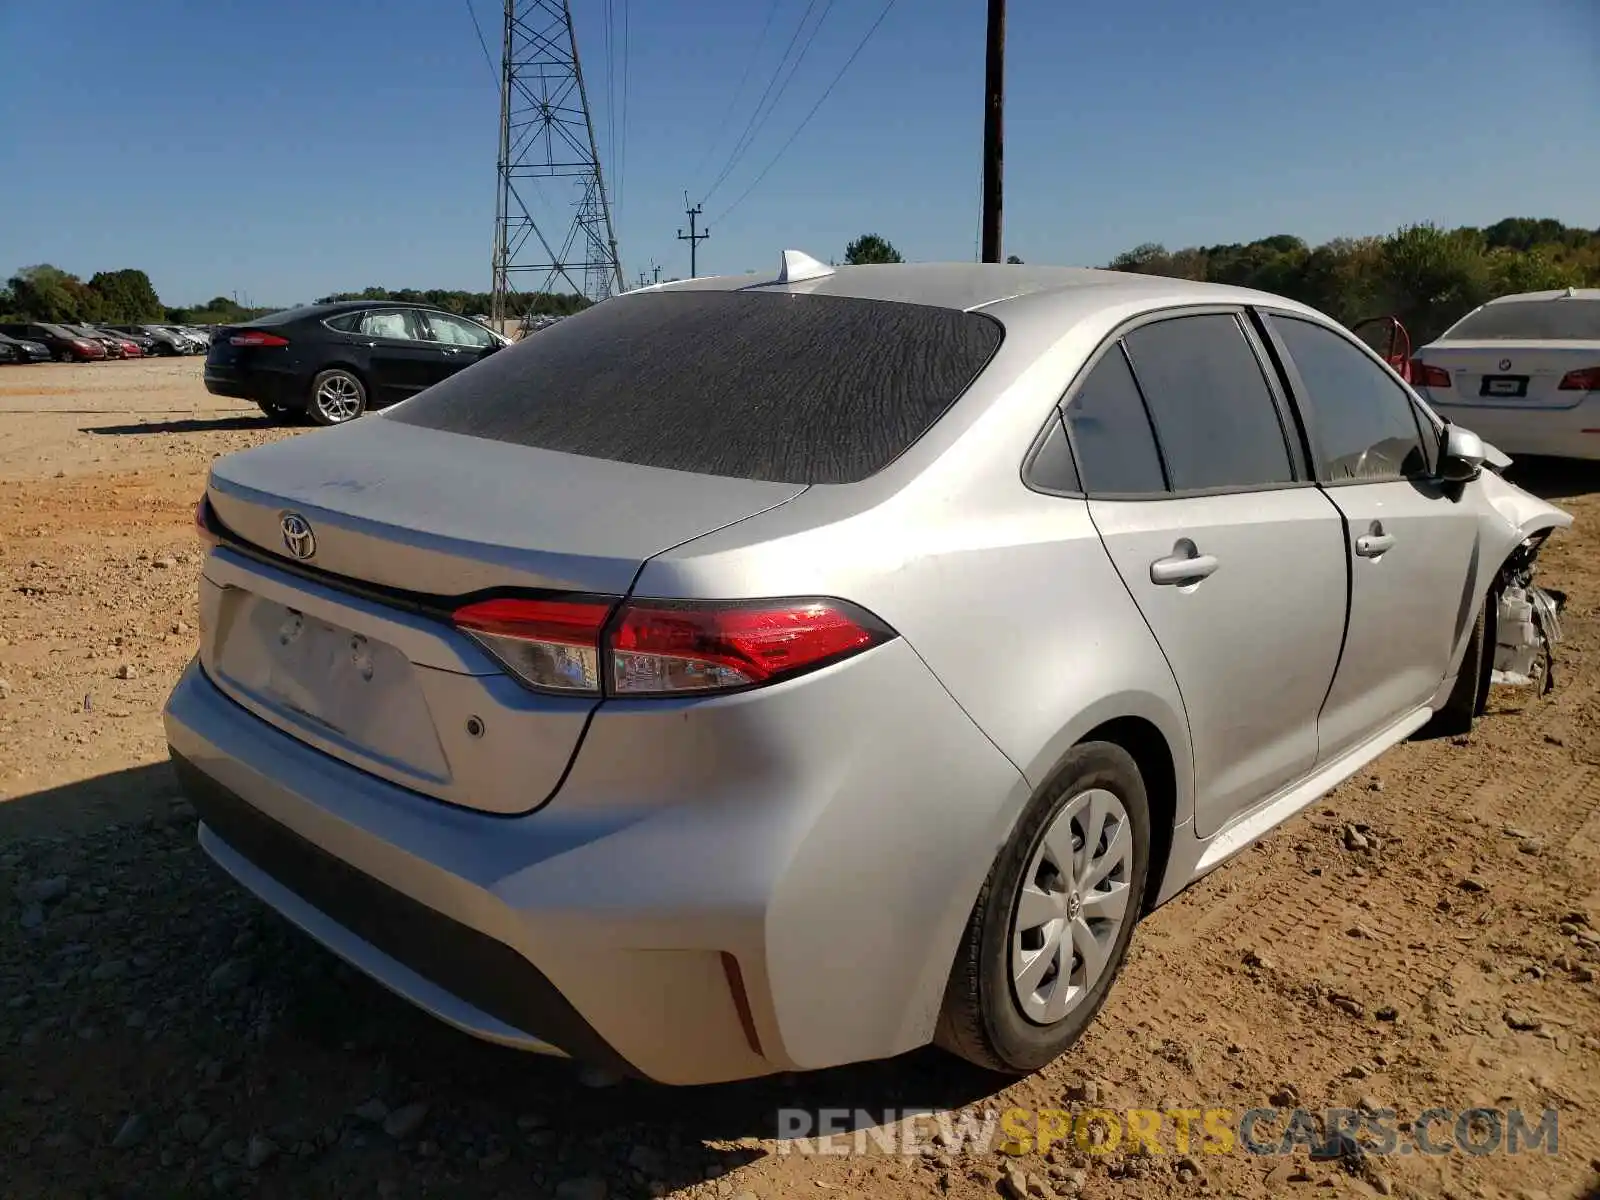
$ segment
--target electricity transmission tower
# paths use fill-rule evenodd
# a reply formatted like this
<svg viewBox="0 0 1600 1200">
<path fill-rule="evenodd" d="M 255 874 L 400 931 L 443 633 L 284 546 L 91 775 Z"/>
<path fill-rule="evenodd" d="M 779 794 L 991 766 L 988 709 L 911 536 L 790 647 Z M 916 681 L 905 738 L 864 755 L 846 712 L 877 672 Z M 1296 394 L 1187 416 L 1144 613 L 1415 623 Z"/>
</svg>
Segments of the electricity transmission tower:
<svg viewBox="0 0 1600 1200">
<path fill-rule="evenodd" d="M 525 314 L 538 295 L 557 291 L 577 293 L 597 302 L 625 288 L 568 0 L 505 0 L 502 50 L 498 174 L 491 316 L 496 322 Z"/>
</svg>

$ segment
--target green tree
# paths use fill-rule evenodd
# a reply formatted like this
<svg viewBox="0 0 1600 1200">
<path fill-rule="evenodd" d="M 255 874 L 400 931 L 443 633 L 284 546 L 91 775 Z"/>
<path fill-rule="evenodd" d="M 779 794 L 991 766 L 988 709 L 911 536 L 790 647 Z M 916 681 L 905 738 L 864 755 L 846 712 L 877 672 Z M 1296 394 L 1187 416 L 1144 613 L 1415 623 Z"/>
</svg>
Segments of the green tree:
<svg viewBox="0 0 1600 1200">
<path fill-rule="evenodd" d="M 849 265 L 883 264 L 902 263 L 904 259 L 891 243 L 875 233 L 866 233 L 848 244 L 845 251 L 845 262 Z"/>
<path fill-rule="evenodd" d="M 88 288 L 97 294 L 101 320 L 113 323 L 132 323 L 160 320 L 163 310 L 161 302 L 148 276 L 143 270 L 123 269 L 109 272 L 98 272 L 89 279 Z"/>
<path fill-rule="evenodd" d="M 94 306 L 94 298 L 78 277 L 49 264 L 39 264 L 20 269 L 9 281 L 8 285 L 13 297 L 12 305 L 20 316 L 27 320 L 49 322 L 94 319 L 96 315 L 90 311 Z"/>
<path fill-rule="evenodd" d="M 1483 229 L 1464 227 L 1448 230 L 1425 224 L 1405 227 L 1386 237 L 1340 238 L 1313 248 L 1294 235 L 1278 234 L 1249 243 L 1187 248 L 1172 253 L 1160 244 L 1146 243 L 1115 257 L 1111 269 L 1239 285 L 1284 295 L 1307 303 L 1349 325 L 1371 316 L 1397 315 L 1417 342 L 1429 340 L 1478 304 L 1494 296 L 1564 287 L 1600 285 L 1600 231 L 1566 226 L 1550 219 L 1509 217 Z"/>
</svg>

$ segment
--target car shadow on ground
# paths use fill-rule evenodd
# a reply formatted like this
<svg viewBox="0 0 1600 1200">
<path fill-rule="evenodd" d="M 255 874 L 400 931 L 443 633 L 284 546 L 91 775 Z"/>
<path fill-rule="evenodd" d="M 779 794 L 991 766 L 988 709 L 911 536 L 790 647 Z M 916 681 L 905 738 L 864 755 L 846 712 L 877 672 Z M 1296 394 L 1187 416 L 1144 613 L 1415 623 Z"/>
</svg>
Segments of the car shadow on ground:
<svg viewBox="0 0 1600 1200">
<path fill-rule="evenodd" d="M 1600 492 L 1600 461 L 1525 456 L 1516 458 L 1506 473 L 1507 479 L 1543 499 L 1554 502 L 1566 498 Z"/>
<path fill-rule="evenodd" d="M 153 421 L 114 425 L 86 427 L 79 430 L 83 433 L 104 436 L 126 436 L 212 432 L 236 430 L 258 430 L 278 423 L 260 412 L 253 415 L 242 415 L 208 418 L 194 418 L 165 421 Z"/>
<path fill-rule="evenodd" d="M 678 1088 L 627 1080 L 596 1087 L 574 1064 L 485 1044 L 444 1026 L 347 967 L 231 882 L 195 845 L 195 819 L 168 764 L 159 762 L 0 802 L 0 887 L 7 895 L 47 897 L 0 926 L 0 973 L 30 998 L 0 1012 L 0 1041 L 12 1063 L 0 1110 L 22 1096 L 48 1095 L 77 1121 L 73 1137 L 41 1127 L 28 1165 L 48 1179 L 116 1176 L 137 1166 L 150 1187 L 183 1189 L 229 1164 L 183 1144 L 181 1117 L 198 1109 L 237 1138 L 270 1135 L 283 1151 L 271 1173 L 314 1185 L 355 1173 L 430 1175 L 443 1184 L 465 1164 L 477 1180 L 547 1186 L 561 1178 L 600 1176 L 626 1192 L 654 1183 L 681 1188 L 765 1156 L 757 1140 L 808 1132 L 804 1122 L 826 1111 L 832 1133 L 877 1126 L 899 1113 L 958 1109 L 991 1098 L 1009 1082 L 928 1048 L 885 1062 L 715 1086 Z M 356 1111 L 374 1100 L 390 1110 L 425 1103 L 425 1126 L 394 1137 Z M 132 1156 L 110 1144 L 132 1113 L 156 1131 Z M 0 1125 L 28 1116 L 0 1111 Z"/>
</svg>

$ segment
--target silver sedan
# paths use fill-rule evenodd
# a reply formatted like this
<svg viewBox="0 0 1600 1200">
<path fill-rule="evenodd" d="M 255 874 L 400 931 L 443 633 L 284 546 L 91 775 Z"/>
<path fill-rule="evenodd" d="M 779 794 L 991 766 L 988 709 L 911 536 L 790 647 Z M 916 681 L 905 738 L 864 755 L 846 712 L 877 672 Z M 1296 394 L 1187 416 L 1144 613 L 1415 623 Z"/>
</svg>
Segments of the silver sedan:
<svg viewBox="0 0 1600 1200">
<path fill-rule="evenodd" d="M 932 1042 L 1003 1073 L 1036 1070 L 1070 1045 L 1104 1003 L 1139 919 L 1411 734 L 1469 729 L 1493 680 L 1537 682 L 1559 632 L 1558 603 L 1532 579 L 1539 545 L 1572 518 L 1503 480 L 1504 456 L 1436 413 L 1350 333 L 1306 306 L 1258 292 L 1104 271 L 968 264 L 832 268 L 790 251 L 772 280 L 701 279 L 631 291 L 567 319 L 380 414 L 217 460 L 196 515 L 206 541 L 200 649 L 165 710 L 172 756 L 201 816 L 201 844 L 232 876 L 336 953 L 441 1019 L 479 1037 L 680 1085 L 887 1057 Z"/>
</svg>

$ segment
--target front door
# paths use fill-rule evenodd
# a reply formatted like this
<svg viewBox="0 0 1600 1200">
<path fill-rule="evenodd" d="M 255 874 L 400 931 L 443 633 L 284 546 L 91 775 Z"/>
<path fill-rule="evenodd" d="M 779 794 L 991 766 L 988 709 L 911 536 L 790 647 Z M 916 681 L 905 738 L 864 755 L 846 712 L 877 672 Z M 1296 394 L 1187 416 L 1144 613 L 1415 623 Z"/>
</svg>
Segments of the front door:
<svg viewBox="0 0 1600 1200">
<path fill-rule="evenodd" d="M 432 381 L 437 382 L 454 374 L 477 361 L 499 347 L 488 330 L 474 322 L 445 313 L 429 311 L 417 315 L 425 321 L 433 353 L 429 368 Z"/>
<path fill-rule="evenodd" d="M 1291 384 L 1306 414 L 1323 489 L 1344 518 L 1350 588 L 1350 613 L 1345 648 L 1319 723 L 1320 755 L 1327 760 L 1423 705 L 1435 694 L 1449 671 L 1473 606 L 1479 529 L 1476 513 L 1433 480 L 1437 449 L 1431 427 L 1401 384 L 1354 341 L 1320 323 L 1276 313 L 1267 319 L 1285 354 Z"/>
<path fill-rule="evenodd" d="M 1135 328 L 1106 351 L 1064 408 L 1088 494 L 1090 513 L 1119 574 L 1167 657 L 1183 699 L 1193 746 L 1196 833 L 1207 837 L 1310 771 L 1317 757 L 1317 714 L 1333 675 L 1345 619 L 1345 569 L 1339 512 L 1308 479 L 1285 431 L 1284 411 L 1237 313 L 1223 311 L 1166 318 Z"/>
</svg>

